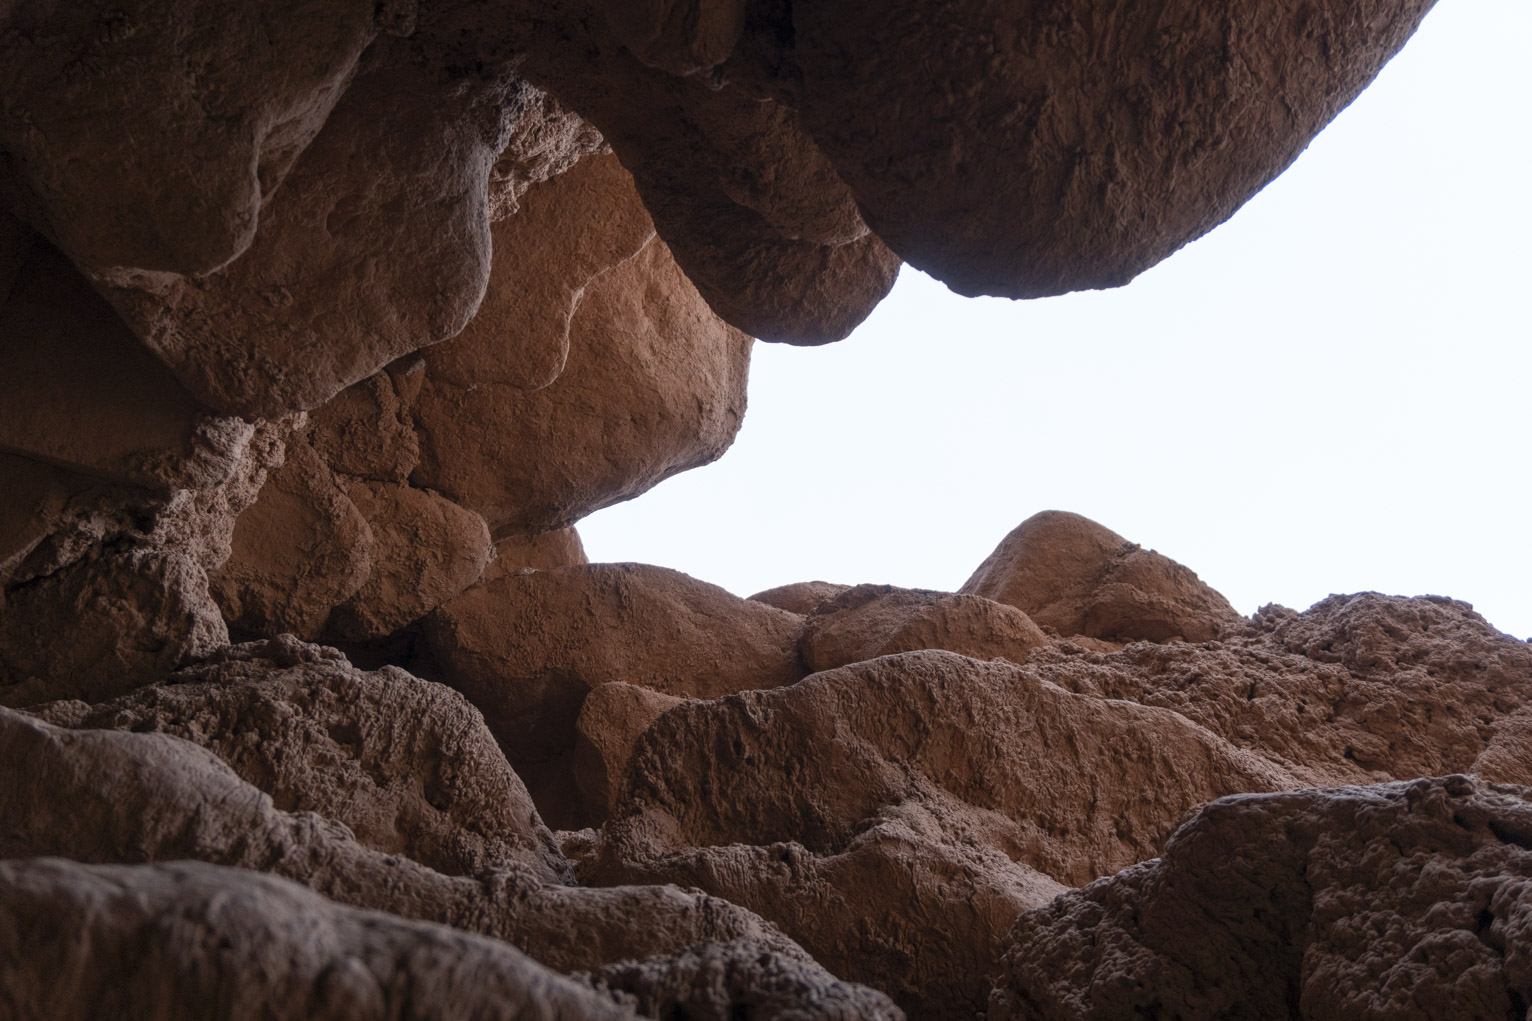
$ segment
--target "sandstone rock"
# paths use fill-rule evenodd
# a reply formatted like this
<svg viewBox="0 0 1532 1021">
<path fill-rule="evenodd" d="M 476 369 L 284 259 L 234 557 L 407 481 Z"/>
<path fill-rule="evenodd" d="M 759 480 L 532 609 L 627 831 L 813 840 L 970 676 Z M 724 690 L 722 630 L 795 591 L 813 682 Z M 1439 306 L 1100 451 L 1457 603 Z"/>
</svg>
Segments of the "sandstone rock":
<svg viewBox="0 0 1532 1021">
<path fill-rule="evenodd" d="M 942 649 L 978 659 L 1005 658 L 1017 663 L 1024 661 L 1031 650 L 1049 639 L 1025 614 L 1014 607 L 977 596 L 898 588 L 886 585 L 860 585 L 825 600 L 808 616 L 799 649 L 809 671 L 821 671 L 890 654 L 928 649 Z"/>
<path fill-rule="evenodd" d="M 635 685 L 613 682 L 593 688 L 582 704 L 576 723 L 577 735 L 572 764 L 575 783 L 586 804 L 595 808 L 598 818 L 605 818 L 614 808 L 636 744 L 643 732 L 668 709 L 683 703 L 686 699 Z"/>
<path fill-rule="evenodd" d="M 0 477 L 5 480 L 4 493 L 0 495 L 0 592 L 25 559 L 58 527 L 71 493 L 81 484 L 67 472 L 27 458 L 0 453 Z"/>
<path fill-rule="evenodd" d="M 702 74 L 682 79 L 644 65 L 606 26 L 587 22 L 541 33 L 530 56 L 526 72 L 597 126 L 632 175 L 659 233 L 708 304 L 728 323 L 763 339 L 812 344 L 841 339 L 866 317 L 893 285 L 901 260 L 862 225 L 855 198 L 798 123 L 792 108 Z M 640 56 L 665 62 L 671 58 L 641 42 L 646 5 L 627 5 L 616 16 L 619 34 L 638 47 Z M 708 42 L 706 60 L 719 52 Z"/>
<path fill-rule="evenodd" d="M 790 90 L 805 127 L 852 190 L 871 228 L 905 259 L 962 293 L 1030 297 L 1122 284 L 1225 219 L 1295 159 L 1316 133 L 1363 89 L 1413 32 L 1432 0 L 1245 2 L 1215 9 L 1194 0 L 1175 0 L 1149 11 L 1125 2 L 1089 11 L 987 0 L 934 4 L 907 0 L 889 6 L 831 2 L 775 7 L 780 87 Z"/>
<path fill-rule="evenodd" d="M 775 952 L 765 952 L 750 942 L 703 945 L 661 958 L 608 965 L 589 976 L 596 988 L 614 990 L 633 996 L 638 1010 L 651 1017 L 682 1017 L 696 1021 L 730 1021 L 742 1017 L 767 1021 L 804 1021 L 811 1018 L 827 1021 L 902 1021 L 904 1014 L 879 992 L 838 981 L 821 970 Z"/>
<path fill-rule="evenodd" d="M 494 382 L 468 389 L 428 377 L 413 411 L 422 446 L 422 461 L 411 480 L 483 515 L 495 532 L 533 534 L 563 527 L 595 510 L 635 496 L 673 474 L 715 460 L 731 444 L 743 414 L 751 339 L 717 320 L 674 264 L 662 242 L 651 241 L 639 254 L 592 280 L 570 324 L 570 357 L 558 381 L 531 394 Z"/>
<path fill-rule="evenodd" d="M 493 552 L 488 529 L 481 517 L 436 494 L 401 484 L 360 482 L 347 492 L 371 529 L 370 568 L 364 583 L 332 616 L 328 630 L 350 640 L 381 638 L 420 618 L 479 579 Z"/>
<path fill-rule="evenodd" d="M 409 418 L 409 403 L 423 378 L 424 365 L 417 363 L 411 369 L 401 366 L 400 373 L 414 378 L 396 380 L 394 372 L 377 372 L 342 392 L 312 413 L 306 441 L 334 472 L 372 481 L 403 483 L 419 462 L 419 443 Z"/>
<path fill-rule="evenodd" d="M 748 940 L 764 950 L 803 958 L 802 950 L 751 912 L 700 893 L 662 886 L 587 889 L 547 884 L 525 870 L 487 871 L 473 878 L 444 876 L 411 860 L 360 845 L 345 826 L 311 813 L 278 811 L 268 796 L 239 778 L 210 752 L 167 734 L 60 729 L 13 711 L 0 709 L 0 767 L 6 775 L 27 775 L 33 782 L 0 786 L 0 859 L 48 855 L 98 863 L 135 863 L 186 858 L 266 872 L 298 881 L 334 900 L 415 920 L 435 922 L 507 941 L 558 971 L 592 970 L 613 962 L 676 952 L 699 943 Z"/>
<path fill-rule="evenodd" d="M 250 423 L 214 415 L 200 405 L 138 341 L 77 271 L 53 247 L 40 243 L 32 246 L 0 311 L 0 450 L 61 464 L 83 472 L 161 490 L 219 485 L 233 470 L 253 432 Z"/>
<path fill-rule="evenodd" d="M 310 444 L 301 438 L 288 443 L 285 463 L 271 477 L 254 504 L 240 515 L 233 529 L 231 556 L 212 577 L 211 591 L 230 622 L 240 633 L 269 636 L 286 632 L 308 639 L 318 638 L 334 607 L 348 600 L 367 581 L 374 538 L 369 523 Z"/>
<path fill-rule="evenodd" d="M 1039 625 L 1056 628 L 1059 633 L 1119 641 L 1145 640 L 1162 642 L 1178 636 L 1192 642 L 1207 641 L 1239 617 L 1226 600 L 1189 570 L 1153 551 L 1147 551 L 1105 528 L 1078 515 L 1047 510 L 1031 517 L 1010 533 L 960 590 L 1021 608 Z"/>
<path fill-rule="evenodd" d="M 494 260 L 486 293 L 476 315 L 457 337 L 426 355 L 428 374 L 437 384 L 469 389 L 494 382 L 518 390 L 537 390 L 554 381 L 565 367 L 570 345 L 570 323 L 592 278 L 636 254 L 653 236 L 653 228 L 629 177 L 615 157 L 608 155 L 586 158 L 567 171 L 525 192 L 516 214 L 497 221 L 492 229 Z"/>
<path fill-rule="evenodd" d="M 15 198 L 27 207 L 35 224 L 81 266 L 100 272 L 131 269 L 203 275 L 227 263 L 249 246 L 272 193 L 330 113 L 374 32 L 374 4 L 347 0 L 299 7 L 263 0 L 232 10 L 191 0 L 127 0 L 108 9 L 70 4 L 6 6 L 7 34 L 0 41 L 0 135 Z"/>
<path fill-rule="evenodd" d="M 488 582 L 508 574 L 529 570 L 545 570 L 557 568 L 582 566 L 589 563 L 578 533 L 572 525 L 565 528 L 533 536 L 511 535 L 495 540 L 495 557 L 485 568 L 482 581 Z"/>
<path fill-rule="evenodd" d="M 541 92 L 529 99 L 527 113 L 512 127 L 509 140 L 497 159 L 489 177 L 489 200 L 491 220 L 497 220 L 517 212 L 521 196 L 532 186 L 563 174 L 586 157 L 610 151 L 598 130 L 562 105 L 552 94 Z"/>
<path fill-rule="evenodd" d="M 590 810 L 577 796 L 568 758 L 575 744 L 577 717 L 590 690 L 619 681 L 678 697 L 709 698 L 741 690 L 788 685 L 803 676 L 796 649 L 801 617 L 749 601 L 675 571 L 635 564 L 600 564 L 504 576 L 461 594 L 424 620 L 423 643 L 434 675 L 462 691 L 478 707 L 552 825 L 576 829 Z"/>
<path fill-rule="evenodd" d="M 134 689 L 229 642 L 227 629 L 207 591 L 206 576 L 200 565 L 183 552 L 133 548 L 122 550 L 105 548 L 54 573 L 9 588 L 0 620 L 0 705 L 23 706 L 62 698 L 104 699 Z"/>
<path fill-rule="evenodd" d="M 403 63 L 388 67 L 380 54 L 353 80 L 318 134 L 298 158 L 282 187 L 262 208 L 260 228 L 241 258 L 202 278 L 165 275 L 124 281 L 108 293 L 133 328 L 198 398 L 213 407 L 247 416 L 269 416 L 311 409 L 400 356 L 452 337 L 470 320 L 482 298 L 489 273 L 490 245 L 486 181 L 504 135 L 499 119 L 474 116 L 478 92 Z M 514 118 L 517 104 L 507 101 L 504 116 Z"/>
<path fill-rule="evenodd" d="M 627 3 L 605 0 L 600 6 L 612 30 L 623 42 L 624 46 L 646 64 L 680 76 L 690 75 L 716 66 L 725 60 L 743 32 L 746 6 L 743 0 L 684 0 L 678 3 L 661 0 Z"/>
<path fill-rule="evenodd" d="M 1236 791 L 1284 789 L 1294 778 L 1169 711 L 1071 694 L 1007 662 L 980 662 L 940 651 L 886 657 L 811 676 L 791 686 L 673 707 L 639 737 L 617 811 L 606 827 L 599 874 L 602 881 L 686 883 L 699 886 L 771 918 L 837 974 L 888 991 L 913 1017 L 949 1016 L 957 1004 L 980 1010 L 995 961 L 995 936 L 1020 910 L 1042 904 L 1059 890 L 1055 879 L 1075 886 L 1156 854 L 1182 816 L 1208 799 Z"/>
<path fill-rule="evenodd" d="M 1506 783 L 1532 781 L 1527 764 L 1504 753 L 1517 746 L 1532 689 L 1532 648 L 1495 630 L 1465 604 L 1435 597 L 1408 599 L 1365 593 L 1330 597 L 1303 614 L 1267 606 L 1249 622 L 1226 630 L 1225 639 L 1202 646 L 1134 644 L 1113 655 L 1096 655 L 1057 646 L 1036 651 L 1026 664 L 1042 678 L 1073 691 L 1172 709 L 1238 746 L 1276 762 L 1306 785 L 1365 783 L 1474 770 Z"/>
<path fill-rule="evenodd" d="M 360 843 L 382 852 L 406 856 L 440 873 L 462 875 L 518 867 L 554 882 L 568 879 L 568 868 L 528 796 L 476 711 L 454 690 L 415 678 L 392 666 L 368 673 L 354 668 L 338 651 L 283 638 L 230 647 L 158 684 L 101 704 L 57 703 L 32 710 L 37 717 L 68 727 L 171 734 L 207 748 L 286 811 L 309 811 L 345 824 Z"/>
<path fill-rule="evenodd" d="M 749 599 L 804 615 L 810 614 L 823 602 L 846 591 L 850 586 L 818 581 L 811 581 L 789 584 L 762 591 L 748 597 Z"/>
<path fill-rule="evenodd" d="M 1018 920 L 989 1009 L 989 1019 L 1101 1019 L 1143 1016 L 1271 1018 L 1473 1019 L 1520 1016 L 1532 1000 L 1532 974 L 1522 947 L 1532 912 L 1527 880 L 1532 816 L 1527 790 L 1453 776 L 1377 786 L 1229 798 L 1209 805 L 1169 840 L 1163 857 L 1064 896 Z"/>
<path fill-rule="evenodd" d="M 255 873 L 192 862 L 131 866 L 82 865 L 57 859 L 0 861 L 0 979 L 8 1009 L 18 1017 L 45 1017 L 61 1021 L 152 1016 L 169 1020 L 241 1016 L 253 1010 L 270 1019 L 348 1018 L 361 1019 L 616 1019 L 636 1017 L 609 997 L 549 971 L 503 943 L 443 927 L 336 905 L 294 883 Z"/>
</svg>

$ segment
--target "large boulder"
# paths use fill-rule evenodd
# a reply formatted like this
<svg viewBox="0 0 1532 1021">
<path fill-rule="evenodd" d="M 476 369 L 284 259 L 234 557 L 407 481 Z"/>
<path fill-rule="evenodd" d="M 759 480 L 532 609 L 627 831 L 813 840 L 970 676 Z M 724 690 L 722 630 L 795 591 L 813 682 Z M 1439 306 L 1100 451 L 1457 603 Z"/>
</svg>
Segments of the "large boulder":
<svg viewBox="0 0 1532 1021">
<path fill-rule="evenodd" d="M 989 1021 L 1090 1021 L 1134 1017 L 1216 1018 L 1411 1021 L 1450 1021 L 1523 1016 L 1532 1000 L 1532 970 L 1523 941 L 1531 925 L 1532 805 L 1528 790 L 1451 776 L 1403 783 L 1223 799 L 1207 806 L 1170 839 L 1163 856 L 1056 900 L 1018 919 L 989 1008 Z"/>
<path fill-rule="evenodd" d="M 1056 629 L 1059 633 L 1126 642 L 1135 640 L 1164 641 L 1178 637 L 1193 642 L 1208 641 L 1239 616 L 1222 596 L 1197 578 L 1195 573 L 1155 551 L 1146 550 L 1082 516 L 1061 511 L 1045 511 L 1031 517 L 1009 533 L 960 590 L 1021 608 L 1038 624 Z"/>
</svg>

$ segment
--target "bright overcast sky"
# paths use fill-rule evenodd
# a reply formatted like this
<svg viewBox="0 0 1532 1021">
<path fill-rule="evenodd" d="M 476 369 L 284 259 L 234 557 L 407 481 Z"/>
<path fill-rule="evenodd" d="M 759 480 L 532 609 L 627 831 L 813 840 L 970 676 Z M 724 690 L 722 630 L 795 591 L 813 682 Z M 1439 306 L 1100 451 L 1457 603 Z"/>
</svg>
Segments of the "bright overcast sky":
<svg viewBox="0 0 1532 1021">
<path fill-rule="evenodd" d="M 1011 527 L 1045 507 L 1078 511 L 1191 567 L 1247 614 L 1268 601 L 1303 609 L 1331 592 L 1440 593 L 1469 601 L 1496 626 L 1519 637 L 1532 636 L 1532 333 L 1527 308 L 1532 272 L 1532 124 L 1527 101 L 1532 5 L 1527 0 L 1447 0 L 1429 15 L 1415 39 L 1289 169 L 1223 226 L 1121 289 L 1027 302 L 962 298 L 907 266 L 890 296 L 848 341 L 815 350 L 756 344 L 746 420 L 735 446 L 718 464 L 675 477 L 635 501 L 597 513 L 578 526 L 592 561 L 643 561 L 676 568 L 742 594 L 808 579 L 956 589 Z"/>
</svg>

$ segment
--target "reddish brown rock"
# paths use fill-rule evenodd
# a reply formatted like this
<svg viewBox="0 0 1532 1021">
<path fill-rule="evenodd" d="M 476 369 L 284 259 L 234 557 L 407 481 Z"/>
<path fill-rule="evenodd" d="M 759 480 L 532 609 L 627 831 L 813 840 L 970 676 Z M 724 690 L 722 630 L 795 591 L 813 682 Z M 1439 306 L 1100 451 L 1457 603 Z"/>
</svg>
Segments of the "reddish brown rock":
<svg viewBox="0 0 1532 1021">
<path fill-rule="evenodd" d="M 850 586 L 818 581 L 811 581 L 789 584 L 762 591 L 747 598 L 803 615 L 811 614 L 822 602 L 846 591 Z"/>
<path fill-rule="evenodd" d="M 351 666 L 339 652 L 284 638 L 230 647 L 152 687 L 90 707 L 81 702 L 55 703 L 32 710 L 37 717 L 68 727 L 171 734 L 207 748 L 286 811 L 309 811 L 344 824 L 361 844 L 385 853 L 402 855 L 447 875 L 474 875 L 487 870 L 519 868 L 553 882 L 568 879 L 568 869 L 518 777 L 513 773 L 477 711 L 452 689 L 415 678 L 394 667 L 366 673 Z"/>
<path fill-rule="evenodd" d="M 107 548 L 82 558 L 57 571 L 9 588 L 0 618 L 0 705 L 21 706 L 64 698 L 103 699 L 137 688 L 190 661 L 203 657 L 229 641 L 226 626 L 208 592 L 203 567 L 185 553 L 139 548 L 120 551 Z"/>
<path fill-rule="evenodd" d="M 405 482 L 419 461 L 419 443 L 409 416 L 409 406 L 424 377 L 424 365 L 418 361 L 390 366 L 390 371 L 378 372 L 343 391 L 311 414 L 306 440 L 335 473 L 376 482 Z"/>
<path fill-rule="evenodd" d="M 191 0 L 128 0 L 109 9 L 69 4 L 6 6 L 1 16 L 8 30 L 0 42 L 0 134 L 14 193 L 39 227 L 80 265 L 98 271 L 132 269 L 200 275 L 221 267 L 249 247 L 266 202 L 329 115 L 374 33 L 375 4 L 345 0 L 296 8 L 264 0 L 232 10 Z"/>
<path fill-rule="evenodd" d="M 1491 779 L 1516 783 L 1532 781 L 1527 765 L 1506 753 L 1518 745 L 1532 688 L 1532 646 L 1498 632 L 1465 604 L 1436 597 L 1409 599 L 1365 593 L 1328 598 L 1301 615 L 1281 607 L 1266 607 L 1249 622 L 1226 631 L 1224 639 L 1201 646 L 1134 644 L 1111 656 L 1058 647 L 1037 650 L 1026 664 L 1042 678 L 1072 691 L 1172 709 L 1240 747 L 1278 763 L 1307 786 L 1364 783 L 1478 770 Z"/>
<path fill-rule="evenodd" d="M 360 482 L 347 491 L 351 499 L 368 523 L 371 532 L 370 569 L 363 584 L 332 616 L 327 630 L 349 640 L 379 639 L 420 618 L 474 583 L 482 574 L 493 553 L 488 529 L 482 517 L 436 494 L 402 484 Z"/>
<path fill-rule="evenodd" d="M 374 539 L 369 523 L 307 440 L 296 439 L 287 445 L 286 460 L 261 491 L 255 503 L 238 517 L 233 531 L 231 556 L 211 578 L 212 592 L 227 619 L 242 633 L 260 635 L 287 633 L 310 639 L 319 637 L 334 607 L 348 600 L 368 580 Z"/>
<path fill-rule="evenodd" d="M 776 87 L 790 91 L 805 127 L 850 187 L 871 228 L 902 256 L 961 293 L 1030 297 L 1123 284 L 1221 222 L 1294 160 L 1319 130 L 1358 94 L 1413 32 L 1432 0 L 1243 1 L 1213 8 L 1196 0 L 1175 0 L 1147 9 L 1126 1 L 1085 8 L 982 0 L 872 5 L 833 1 L 780 8 L 759 34 L 776 40 Z"/>
<path fill-rule="evenodd" d="M 998 951 L 995 937 L 1020 910 L 1045 903 L 1063 883 L 1080 884 L 1153 855 L 1187 811 L 1221 793 L 1292 787 L 1292 777 L 1169 711 L 1070 694 L 1007 662 L 981 662 L 939 651 L 891 656 L 815 675 L 788 687 L 673 707 L 640 736 L 617 811 L 607 826 L 598 874 L 605 880 L 695 884 L 774 920 L 836 973 L 884 990 L 915 1017 L 949 1016 L 955 1004 L 981 1009 Z"/>
<path fill-rule="evenodd" d="M 467 388 L 429 377 L 413 410 L 422 446 L 422 461 L 411 480 L 483 515 L 495 532 L 533 534 L 563 527 L 595 510 L 635 496 L 673 474 L 715 460 L 731 444 L 743 416 L 751 339 L 719 321 L 676 267 L 663 244 L 652 240 L 639 254 L 591 281 L 570 325 L 570 357 L 558 381 L 532 394 L 496 382 Z"/>
<path fill-rule="evenodd" d="M 287 880 L 189 861 L 135 866 L 83 865 L 56 859 L 0 861 L 0 980 L 9 1014 L 66 1021 L 137 1016 L 176 1021 L 235 1016 L 252 1009 L 266 1018 L 296 1021 L 323 1016 L 366 1021 L 448 1019 L 632 1019 L 636 1014 L 600 992 L 557 974 L 501 942 L 439 926 L 341 906 Z"/>
<path fill-rule="evenodd" d="M 1191 642 L 1208 641 L 1239 617 L 1226 600 L 1188 569 L 1151 550 L 1147 551 L 1078 514 L 1045 510 L 1013 529 L 959 591 L 982 596 L 1023 609 L 1038 625 L 1055 628 L 1059 633 L 1123 642 L 1141 640 L 1161 642 L 1179 637 Z"/>
<path fill-rule="evenodd" d="M 520 390 L 537 390 L 553 382 L 564 369 L 569 351 L 571 321 L 593 277 L 634 256 L 653 236 L 653 227 L 628 175 L 614 156 L 587 157 L 565 172 L 525 192 L 514 215 L 498 220 L 492 229 L 494 262 L 484 299 L 474 317 L 457 337 L 426 354 L 427 373 L 436 384 L 469 389 L 492 383 Z"/>
<path fill-rule="evenodd" d="M 18 272 L 9 299 L 0 304 L 0 450 L 62 465 L 90 474 L 160 490 L 217 486 L 231 474 L 251 437 L 253 428 L 246 422 L 214 415 L 200 405 L 137 340 L 106 303 L 56 249 L 41 243 L 32 246 Z"/>
<path fill-rule="evenodd" d="M 1527 877 L 1532 865 L 1532 803 L 1526 788 L 1495 786 L 1460 775 L 1386 785 L 1223 799 L 1204 808 L 1171 838 L 1162 856 L 1022 916 L 1012 933 L 1003 976 L 989 1001 L 989 1019 L 1107 1019 L 1143 1017 L 1287 1019 L 1478 1019 L 1520 1016 L 1532 1000 L 1532 970 L 1522 948 L 1532 914 Z"/>
<path fill-rule="evenodd" d="M 472 878 L 443 875 L 402 856 L 386 854 L 358 843 L 347 827 L 310 812 L 281 812 L 262 791 L 242 780 L 210 752 L 167 734 L 60 729 L 13 711 L 0 709 L 0 766 L 7 775 L 28 775 L 35 782 L 0 786 L 0 809 L 7 824 L 0 832 L 0 857 L 61 856 L 84 862 L 129 864 L 185 858 L 265 872 L 297 881 L 341 903 L 468 930 L 509 942 L 556 971 L 590 970 L 614 962 L 676 952 L 697 943 L 748 940 L 767 950 L 802 958 L 802 951 L 760 917 L 716 898 L 667 886 L 624 887 L 596 890 L 548 884 L 524 869 L 488 871 Z"/>
<path fill-rule="evenodd" d="M 1003 658 L 1020 663 L 1031 651 L 1049 639 L 1025 614 L 1013 607 L 977 596 L 898 588 L 886 585 L 859 585 L 824 601 L 808 616 L 799 649 L 809 670 L 820 671 L 892 654 L 936 648 L 983 660 Z"/>
<path fill-rule="evenodd" d="M 589 563 L 578 533 L 572 525 L 565 528 L 533 536 L 511 535 L 495 540 L 495 558 L 486 567 L 481 581 L 488 582 L 504 575 L 529 570 L 544 570 L 566 567 L 582 566 Z"/>
<path fill-rule="evenodd" d="M 586 804 L 594 807 L 598 818 L 605 818 L 615 807 L 636 743 L 644 731 L 667 710 L 687 700 L 635 685 L 614 682 L 595 687 L 585 699 L 576 722 L 577 735 L 572 764 L 575 782 Z"/>
<path fill-rule="evenodd" d="M 464 692 L 481 711 L 550 822 L 560 828 L 577 828 L 591 812 L 577 795 L 568 758 L 575 746 L 577 716 L 589 691 L 607 683 L 633 684 L 676 697 L 709 698 L 740 690 L 788 685 L 804 675 L 796 649 L 801 617 L 744 599 L 675 571 L 635 564 L 599 564 L 505 576 L 469 590 L 428 616 L 422 629 L 426 656 L 437 677 Z"/>
</svg>

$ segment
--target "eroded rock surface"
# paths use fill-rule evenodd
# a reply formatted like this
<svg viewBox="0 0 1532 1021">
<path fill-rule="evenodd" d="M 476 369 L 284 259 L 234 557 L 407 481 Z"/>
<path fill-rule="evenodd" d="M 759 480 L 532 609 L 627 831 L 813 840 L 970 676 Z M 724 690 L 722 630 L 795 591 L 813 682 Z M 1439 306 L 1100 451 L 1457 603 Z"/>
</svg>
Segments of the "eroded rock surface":
<svg viewBox="0 0 1532 1021">
<path fill-rule="evenodd" d="M 1021 916 L 1012 934 L 1003 977 L 989 1002 L 989 1019 L 1101 1019 L 1142 1016 L 1342 1019 L 1354 1017 L 1472 1019 L 1520 1016 L 1532 1000 L 1532 974 L 1523 946 L 1532 911 L 1532 806 L 1528 790 L 1453 776 L 1376 786 L 1228 798 L 1206 807 L 1169 841 L 1164 855 Z"/>
<path fill-rule="evenodd" d="M 1198 579 L 1194 572 L 1152 550 L 1146 550 L 1082 516 L 1060 511 L 1045 511 L 1031 517 L 1010 533 L 960 590 L 1021 608 L 1037 623 L 1064 634 L 1125 642 L 1141 639 L 1159 642 L 1179 637 L 1195 643 L 1208 640 L 1239 617 L 1223 597 Z"/>
<path fill-rule="evenodd" d="M 435 612 L 424 624 L 425 668 L 464 693 L 481 711 L 550 821 L 562 828 L 574 828 L 592 817 L 574 783 L 570 759 L 576 740 L 576 721 L 587 694 L 601 685 L 621 682 L 684 698 L 710 698 L 746 689 L 786 686 L 804 675 L 796 648 L 802 617 L 745 599 L 672 570 L 633 564 L 598 564 L 503 576 L 469 590 Z"/>
</svg>

